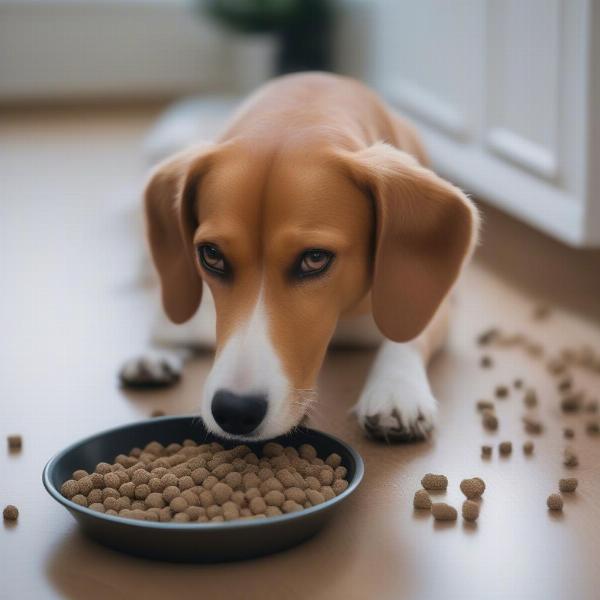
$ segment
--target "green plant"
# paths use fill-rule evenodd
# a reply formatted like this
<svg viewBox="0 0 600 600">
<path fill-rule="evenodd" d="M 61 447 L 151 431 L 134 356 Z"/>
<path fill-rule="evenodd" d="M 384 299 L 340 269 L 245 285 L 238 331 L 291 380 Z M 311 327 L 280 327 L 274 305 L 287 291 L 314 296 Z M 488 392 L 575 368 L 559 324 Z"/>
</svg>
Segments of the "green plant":
<svg viewBox="0 0 600 600">
<path fill-rule="evenodd" d="M 302 0 L 201 0 L 200 4 L 204 11 L 223 24 L 233 30 L 250 33 L 282 32 L 296 22 L 304 18 L 305 9 Z"/>
</svg>

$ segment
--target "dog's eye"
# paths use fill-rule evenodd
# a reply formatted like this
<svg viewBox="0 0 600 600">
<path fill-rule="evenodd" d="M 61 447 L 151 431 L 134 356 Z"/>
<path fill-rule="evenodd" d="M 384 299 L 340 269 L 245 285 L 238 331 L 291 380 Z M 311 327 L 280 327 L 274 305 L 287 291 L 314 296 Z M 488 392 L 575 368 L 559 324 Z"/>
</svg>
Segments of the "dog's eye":
<svg viewBox="0 0 600 600">
<path fill-rule="evenodd" d="M 226 263 L 223 254 L 214 245 L 206 244 L 199 247 L 198 250 L 199 257 L 202 264 L 207 270 L 222 275 L 226 273 Z"/>
<path fill-rule="evenodd" d="M 298 274 L 300 277 L 304 277 L 323 273 L 329 266 L 334 255 L 329 251 L 318 249 L 312 249 L 307 251 L 306 251 L 301 255 L 298 267 Z"/>
</svg>

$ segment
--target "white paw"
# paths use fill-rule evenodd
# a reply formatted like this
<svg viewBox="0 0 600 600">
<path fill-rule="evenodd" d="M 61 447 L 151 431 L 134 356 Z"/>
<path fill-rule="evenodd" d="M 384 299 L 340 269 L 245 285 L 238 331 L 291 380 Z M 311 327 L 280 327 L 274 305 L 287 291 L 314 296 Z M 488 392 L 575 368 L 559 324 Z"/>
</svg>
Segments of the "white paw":
<svg viewBox="0 0 600 600">
<path fill-rule="evenodd" d="M 180 379 L 183 366 L 183 362 L 178 356 L 167 352 L 163 353 L 149 352 L 126 361 L 119 372 L 119 378 L 122 384 L 127 387 L 147 388 L 158 387 L 164 387 L 172 385 Z"/>
<path fill-rule="evenodd" d="M 433 396 L 426 381 L 415 382 L 405 379 L 396 378 L 375 382 L 370 382 L 363 391 L 360 399 L 353 410 L 357 417 L 360 425 L 371 438 L 392 442 L 413 441 L 426 438 L 434 427 L 437 410 L 437 401 Z"/>
</svg>

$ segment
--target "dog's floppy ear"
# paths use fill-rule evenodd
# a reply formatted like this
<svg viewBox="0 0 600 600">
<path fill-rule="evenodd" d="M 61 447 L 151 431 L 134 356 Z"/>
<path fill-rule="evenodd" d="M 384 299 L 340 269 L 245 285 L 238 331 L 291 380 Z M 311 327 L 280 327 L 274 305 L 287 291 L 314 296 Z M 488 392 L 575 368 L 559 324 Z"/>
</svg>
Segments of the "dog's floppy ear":
<svg viewBox="0 0 600 600">
<path fill-rule="evenodd" d="M 451 288 L 476 243 L 479 220 L 475 207 L 460 190 L 417 163 L 413 157 L 385 143 L 378 143 L 366 149 L 355 152 L 344 152 L 343 159 L 356 183 L 372 198 L 375 205 L 376 233 L 372 288 L 372 303 L 374 319 L 379 329 L 387 338 L 397 342 L 405 342 L 414 338 L 424 329 Z"/>
<path fill-rule="evenodd" d="M 200 177 L 207 167 L 214 150 L 213 145 L 191 148 L 175 155 L 157 166 L 151 175 L 145 191 L 145 205 L 147 232 L 152 258 L 159 275 L 164 309 L 169 318 L 176 323 L 181 323 L 192 317 L 199 305 L 202 293 L 202 282 L 194 264 L 194 251 L 192 239 L 195 220 L 194 211 L 194 203 L 197 185 Z"/>
</svg>

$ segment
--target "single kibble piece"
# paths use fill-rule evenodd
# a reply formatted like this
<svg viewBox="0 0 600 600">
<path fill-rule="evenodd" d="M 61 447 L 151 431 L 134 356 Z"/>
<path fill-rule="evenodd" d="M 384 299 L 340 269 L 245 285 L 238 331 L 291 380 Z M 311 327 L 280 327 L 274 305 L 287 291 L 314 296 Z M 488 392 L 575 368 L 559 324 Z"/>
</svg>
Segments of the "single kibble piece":
<svg viewBox="0 0 600 600">
<path fill-rule="evenodd" d="M 519 378 L 518 378 L 513 381 L 513 386 L 517 389 L 521 389 L 523 386 L 523 380 Z"/>
<path fill-rule="evenodd" d="M 572 388 L 573 382 L 572 378 L 570 376 L 566 376 L 557 383 L 557 387 L 559 391 L 564 392 L 569 390 Z"/>
<path fill-rule="evenodd" d="M 563 462 L 564 466 L 571 467 L 576 467 L 579 463 L 578 458 L 575 452 L 572 449 L 568 448 L 564 450 L 564 457 Z"/>
<path fill-rule="evenodd" d="M 431 507 L 431 511 L 435 519 L 439 521 L 455 521 L 457 518 L 457 512 L 455 508 L 445 503 L 433 503 Z"/>
<path fill-rule="evenodd" d="M 538 419 L 530 415 L 524 415 L 522 418 L 526 432 L 534 434 L 540 434 L 543 430 L 543 426 L 542 422 Z"/>
<path fill-rule="evenodd" d="M 509 441 L 504 441 L 499 444 L 499 453 L 504 456 L 510 455 L 512 452 L 512 443 Z"/>
<path fill-rule="evenodd" d="M 525 393 L 523 400 L 524 404 L 529 408 L 535 407 L 538 403 L 538 399 L 537 394 L 535 390 L 530 388 Z"/>
<path fill-rule="evenodd" d="M 152 411 L 151 416 L 153 418 L 165 416 L 165 412 L 164 411 L 159 409 L 156 409 Z"/>
<path fill-rule="evenodd" d="M 70 499 L 74 496 L 80 492 L 80 490 L 78 482 L 72 479 L 63 483 L 61 487 L 61 491 L 62 495 L 69 499 Z"/>
<path fill-rule="evenodd" d="M 416 490 L 413 501 L 413 505 L 415 509 L 424 509 L 428 510 L 431 509 L 432 503 L 431 499 L 429 495 L 425 489 Z"/>
<path fill-rule="evenodd" d="M 465 520 L 470 522 L 474 522 L 478 519 L 479 513 L 480 508 L 478 503 L 472 500 L 464 500 L 462 507 L 462 515 Z"/>
<path fill-rule="evenodd" d="M 462 480 L 460 484 L 460 488 L 463 493 L 468 499 L 479 498 L 484 492 L 486 487 L 484 481 L 478 477 Z"/>
<path fill-rule="evenodd" d="M 600 422 L 596 421 L 591 421 L 586 424 L 586 432 L 590 435 L 595 435 L 593 436 L 600 434 Z"/>
<path fill-rule="evenodd" d="M 578 482 L 577 478 L 563 478 L 559 480 L 559 490 L 562 492 L 574 492 L 578 486 Z"/>
<path fill-rule="evenodd" d="M 485 355 L 481 357 L 480 362 L 480 366 L 483 368 L 490 368 L 493 366 L 493 362 L 492 358 L 488 355 Z"/>
<path fill-rule="evenodd" d="M 555 493 L 548 496 L 547 501 L 547 505 L 550 510 L 562 511 L 563 507 L 563 501 L 562 497 L 558 494 Z"/>
<path fill-rule="evenodd" d="M 562 411 L 568 413 L 579 412 L 582 407 L 583 401 L 583 394 L 579 392 L 575 392 L 567 395 L 562 398 L 560 404 Z"/>
<path fill-rule="evenodd" d="M 504 385 L 500 385 L 496 387 L 495 392 L 496 397 L 500 398 L 504 398 L 508 396 L 509 392 L 509 388 Z"/>
<path fill-rule="evenodd" d="M 22 449 L 22 436 L 18 434 L 12 434 L 7 436 L 7 441 L 8 447 L 10 451 L 18 451 Z"/>
<path fill-rule="evenodd" d="M 534 443 L 531 441 L 526 441 L 523 445 L 523 451 L 526 455 L 530 455 L 533 453 L 534 449 Z"/>
<path fill-rule="evenodd" d="M 479 400 L 476 405 L 478 411 L 482 411 L 489 410 L 493 411 L 495 407 L 493 402 L 486 400 Z"/>
<path fill-rule="evenodd" d="M 489 430 L 497 430 L 499 422 L 497 416 L 493 412 L 489 411 L 485 411 L 483 415 L 482 422 L 484 427 Z"/>
<path fill-rule="evenodd" d="M 500 334 L 500 330 L 496 328 L 491 328 L 479 334 L 476 340 L 478 345 L 482 346 L 486 346 L 491 344 L 498 338 Z"/>
<path fill-rule="evenodd" d="M 427 473 L 421 480 L 422 487 L 426 490 L 446 490 L 448 485 L 448 480 L 446 476 L 442 474 L 437 474 Z"/>
<path fill-rule="evenodd" d="M 563 430 L 563 434 L 564 438 L 569 439 L 573 439 L 575 436 L 575 432 L 572 428 L 568 427 L 565 427 Z"/>
<path fill-rule="evenodd" d="M 487 445 L 483 445 L 482 447 L 481 445 L 481 453 L 482 457 L 487 458 L 491 457 L 492 453 L 492 446 Z"/>
<path fill-rule="evenodd" d="M 563 361 L 559 359 L 552 359 L 547 364 L 547 368 L 550 373 L 554 375 L 562 375 L 567 369 L 567 364 Z"/>
<path fill-rule="evenodd" d="M 19 512 L 17 507 L 13 505 L 7 505 L 3 510 L 3 518 L 6 520 L 12 521 L 16 521 L 18 518 Z"/>
</svg>

